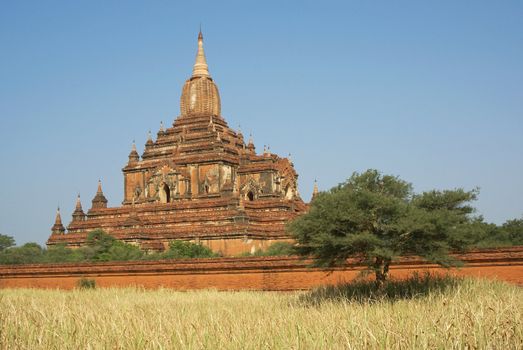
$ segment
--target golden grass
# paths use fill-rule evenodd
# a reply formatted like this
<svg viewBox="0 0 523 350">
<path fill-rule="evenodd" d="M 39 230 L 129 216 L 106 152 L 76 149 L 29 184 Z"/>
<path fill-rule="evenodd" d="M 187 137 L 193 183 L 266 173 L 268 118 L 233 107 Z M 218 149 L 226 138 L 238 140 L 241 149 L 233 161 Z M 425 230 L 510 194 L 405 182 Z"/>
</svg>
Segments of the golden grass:
<svg viewBox="0 0 523 350">
<path fill-rule="evenodd" d="M 170 290 L 112 289 L 78 290 L 71 291 L 14 289 L 0 290 L 0 349 L 245 349 L 367 349 L 480 348 L 513 349 L 523 348 L 523 291 L 520 287 L 492 281 L 465 279 L 453 288 L 434 292 L 415 298 L 366 302 L 337 299 L 328 299 L 316 304 L 304 302 L 310 294 L 305 293 L 196 291 L 192 292 L 178 292 Z"/>
</svg>

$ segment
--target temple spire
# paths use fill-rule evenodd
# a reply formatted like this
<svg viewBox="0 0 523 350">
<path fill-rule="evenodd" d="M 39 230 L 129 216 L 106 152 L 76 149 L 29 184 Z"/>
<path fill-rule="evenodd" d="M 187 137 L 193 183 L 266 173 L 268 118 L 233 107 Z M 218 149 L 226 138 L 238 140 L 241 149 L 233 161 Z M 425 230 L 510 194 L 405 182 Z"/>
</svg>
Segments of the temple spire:
<svg viewBox="0 0 523 350">
<path fill-rule="evenodd" d="M 77 196 L 75 208 L 77 210 L 82 210 L 81 200 L 80 198 L 80 194 L 77 195 Z"/>
<path fill-rule="evenodd" d="M 318 196 L 319 192 L 316 178 L 314 181 L 314 185 L 312 195 L 312 199 L 310 200 L 313 200 Z"/>
<path fill-rule="evenodd" d="M 62 225 L 60 210 L 60 208 L 58 205 L 55 219 L 55 225 Z"/>
<path fill-rule="evenodd" d="M 133 139 L 132 148 L 132 149 L 129 155 L 129 163 L 139 162 L 139 155 L 137 151 L 135 142 Z"/>
<path fill-rule="evenodd" d="M 62 223 L 60 212 L 60 208 L 58 206 L 56 214 L 54 226 L 53 224 L 52 229 L 52 234 L 63 234 L 65 233 L 65 229 Z"/>
<path fill-rule="evenodd" d="M 92 209 L 107 208 L 107 200 L 103 193 L 102 188 L 101 180 L 98 181 L 98 186 L 96 194 L 92 201 Z"/>
<path fill-rule="evenodd" d="M 152 139 L 152 134 L 150 130 L 149 129 L 146 143 L 146 147 L 147 145 L 148 147 L 154 144 L 154 143 Z"/>
<path fill-rule="evenodd" d="M 72 222 L 81 221 L 85 220 L 85 214 L 83 211 L 80 198 L 80 194 L 79 193 L 77 197 L 75 209 L 72 215 L 73 219 Z"/>
<path fill-rule="evenodd" d="M 201 30 L 200 31 L 198 37 L 198 49 L 194 66 L 193 65 L 193 70 L 192 77 L 210 77 L 203 47 L 203 36 Z"/>
</svg>

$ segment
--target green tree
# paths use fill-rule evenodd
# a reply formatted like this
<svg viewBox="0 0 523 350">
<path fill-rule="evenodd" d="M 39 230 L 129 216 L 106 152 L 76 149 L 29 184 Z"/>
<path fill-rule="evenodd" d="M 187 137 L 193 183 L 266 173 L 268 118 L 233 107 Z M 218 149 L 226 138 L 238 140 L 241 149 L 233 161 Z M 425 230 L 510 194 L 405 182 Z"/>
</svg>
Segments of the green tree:
<svg viewBox="0 0 523 350">
<path fill-rule="evenodd" d="M 1 234 L 0 235 L 0 252 L 15 245 L 15 241 L 13 237 L 7 235 Z"/>
<path fill-rule="evenodd" d="M 345 182 L 317 196 L 312 203 L 308 213 L 297 218 L 288 225 L 289 230 L 298 243 L 296 249 L 299 255 L 316 257 L 316 265 L 331 267 L 346 264 L 348 258 L 356 258 L 374 272 L 377 284 L 381 287 L 388 277 L 390 263 L 401 256 L 413 254 L 444 266 L 451 266 L 459 263 L 450 257 L 449 252 L 453 250 L 462 250 L 470 244 L 472 213 L 474 209 L 468 204 L 477 197 L 477 190 L 465 191 L 461 189 L 440 191 L 430 191 L 415 195 L 412 190 L 412 185 L 394 176 L 380 174 L 377 170 L 368 170 L 361 174 L 355 173 Z"/>
<path fill-rule="evenodd" d="M 262 255 L 267 256 L 287 256 L 295 254 L 294 248 L 294 244 L 293 244 L 289 242 L 273 242 L 262 254 Z"/>
<path fill-rule="evenodd" d="M 89 232 L 87 239 L 87 246 L 79 248 L 79 252 L 83 255 L 85 260 L 97 261 L 136 260 L 141 259 L 144 254 L 139 247 L 117 240 L 112 236 L 100 229 Z"/>
<path fill-rule="evenodd" d="M 0 264 L 24 264 L 41 263 L 44 251 L 41 246 L 36 243 L 27 243 L 19 247 L 13 247 L 6 249 L 0 253 Z"/>
<path fill-rule="evenodd" d="M 47 263 L 54 263 L 75 262 L 79 262 L 85 260 L 85 258 L 81 251 L 77 249 L 73 249 L 69 248 L 62 244 L 61 245 L 53 246 L 48 248 L 44 252 L 42 258 L 42 262 Z"/>
<path fill-rule="evenodd" d="M 512 245 L 523 245 L 523 218 L 519 219 L 515 219 L 506 221 L 501 227 L 500 229 L 506 234 L 508 239 Z"/>
<path fill-rule="evenodd" d="M 169 249 L 162 254 L 162 258 L 167 259 L 193 258 L 202 258 L 215 257 L 219 254 L 214 253 L 211 249 L 200 244 L 187 241 L 176 240 L 169 242 Z"/>
</svg>

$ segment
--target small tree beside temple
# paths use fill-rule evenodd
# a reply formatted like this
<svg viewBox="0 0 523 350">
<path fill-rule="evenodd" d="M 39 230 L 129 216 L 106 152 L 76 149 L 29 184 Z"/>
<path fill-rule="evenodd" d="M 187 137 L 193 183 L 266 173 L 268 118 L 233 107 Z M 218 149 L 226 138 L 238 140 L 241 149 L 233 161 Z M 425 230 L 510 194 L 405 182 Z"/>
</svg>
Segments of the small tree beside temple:
<svg viewBox="0 0 523 350">
<path fill-rule="evenodd" d="M 412 185 L 394 176 L 380 174 L 377 170 L 368 170 L 361 174 L 355 173 L 345 182 L 326 192 L 319 193 L 312 202 L 308 213 L 299 217 L 289 224 L 288 228 L 297 242 L 296 250 L 301 255 L 314 257 L 318 266 L 332 267 L 345 264 L 348 258 L 356 258 L 374 272 L 378 286 L 382 286 L 388 277 L 390 264 L 401 255 L 417 255 L 444 266 L 452 266 L 460 264 L 448 254 L 453 250 L 463 250 L 468 244 L 473 234 L 471 227 L 473 208 L 469 203 L 476 199 L 478 190 L 466 191 L 462 189 L 438 191 L 434 190 L 415 195 L 412 190 Z"/>
<path fill-rule="evenodd" d="M 7 235 L 1 234 L 0 235 L 0 252 L 15 245 L 15 241 L 13 237 Z"/>
</svg>

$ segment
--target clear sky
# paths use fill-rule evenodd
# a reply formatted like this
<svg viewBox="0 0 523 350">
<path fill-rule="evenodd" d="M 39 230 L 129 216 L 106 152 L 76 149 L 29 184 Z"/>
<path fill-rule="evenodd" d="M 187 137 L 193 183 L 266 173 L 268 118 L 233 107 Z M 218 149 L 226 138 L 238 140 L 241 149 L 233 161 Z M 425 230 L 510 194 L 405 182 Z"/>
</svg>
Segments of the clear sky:
<svg viewBox="0 0 523 350">
<path fill-rule="evenodd" d="M 480 187 L 481 193 L 475 205 L 488 222 L 500 223 L 523 215 L 523 2 L 519 1 L 236 1 L 0 1 L 0 232 L 14 236 L 18 244 L 33 241 L 43 244 L 49 235 L 58 203 L 66 226 L 69 222 L 77 193 L 82 195 L 84 210 L 88 209 L 100 177 L 110 206 L 119 206 L 123 197 L 123 168 L 134 138 L 141 153 L 149 130 L 156 134 L 161 120 L 169 126 L 179 113 L 179 99 L 183 82 L 190 76 L 197 45 L 197 34 L 201 22 L 210 71 L 220 90 L 223 116 L 234 129 L 240 125 L 245 136 L 252 132 L 258 152 L 268 143 L 272 152 L 285 156 L 290 153 L 300 177 L 299 188 L 303 198 L 309 201 L 315 177 L 321 189 L 327 189 L 345 180 L 352 172 L 375 168 L 413 183 L 415 190 Z"/>
</svg>

